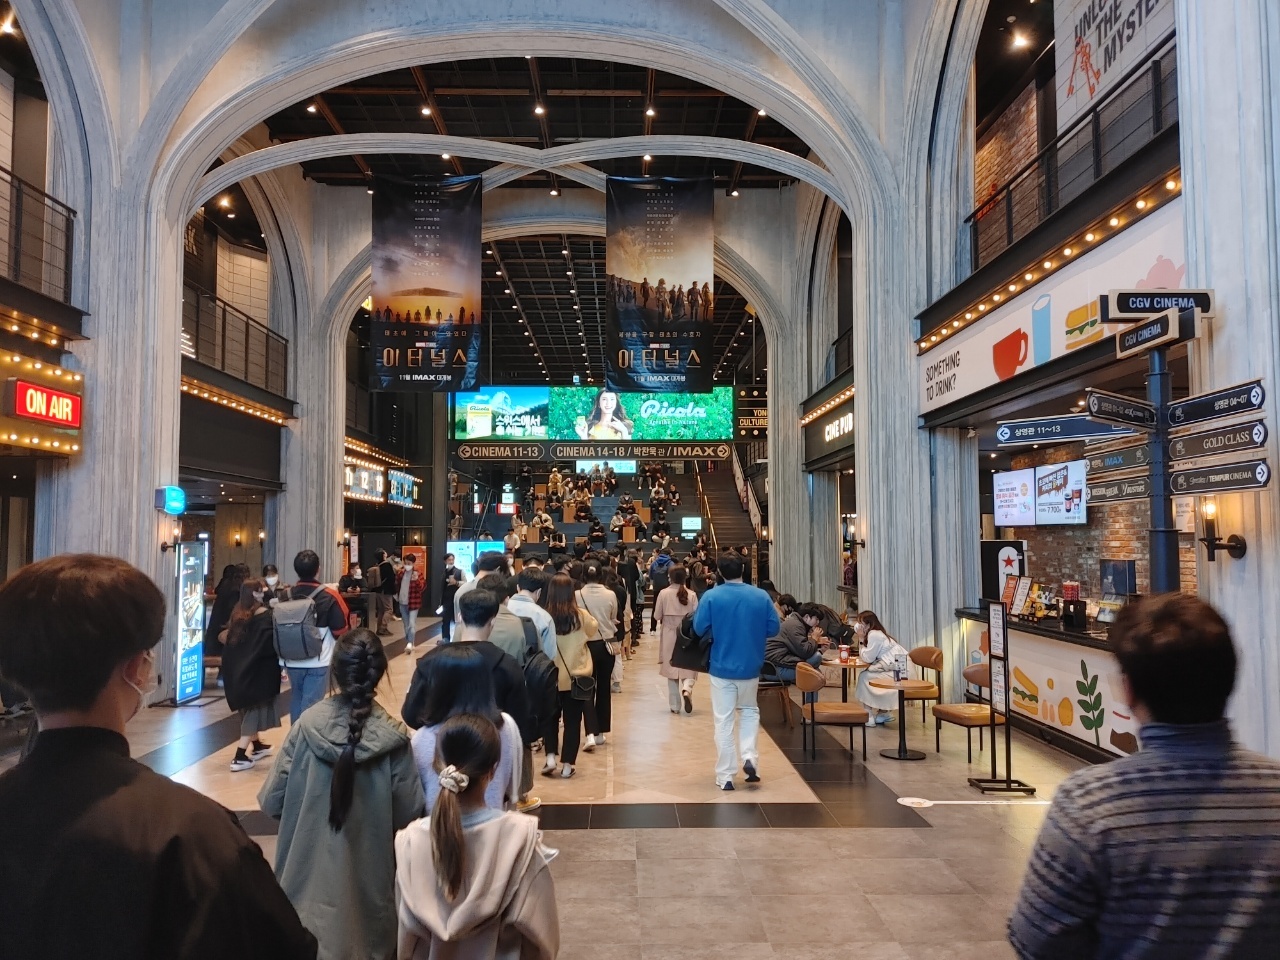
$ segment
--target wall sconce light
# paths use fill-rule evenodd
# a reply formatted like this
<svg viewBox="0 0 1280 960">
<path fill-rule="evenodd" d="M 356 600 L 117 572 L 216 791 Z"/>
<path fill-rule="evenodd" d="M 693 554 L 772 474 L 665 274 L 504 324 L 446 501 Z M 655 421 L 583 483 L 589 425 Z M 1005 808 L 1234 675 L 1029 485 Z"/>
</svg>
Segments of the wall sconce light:
<svg viewBox="0 0 1280 960">
<path fill-rule="evenodd" d="M 415 533 L 412 538 L 412 541 L 415 546 L 420 544 L 420 538 L 419 534 Z"/>
<path fill-rule="evenodd" d="M 260 547 L 264 546 L 266 537 L 266 533 L 264 529 L 260 529 L 258 533 L 258 540 Z"/>
<path fill-rule="evenodd" d="M 344 530 L 342 537 L 337 546 L 341 548 L 349 548 L 351 543 L 351 536 L 349 530 Z"/>
<path fill-rule="evenodd" d="M 170 550 L 176 549 L 181 540 L 181 527 L 175 526 L 172 530 L 172 542 L 166 541 L 162 542 L 160 546 L 162 553 L 166 553 Z"/>
<path fill-rule="evenodd" d="M 1220 551 L 1225 551 L 1232 559 L 1240 559 L 1246 555 L 1247 544 L 1244 538 L 1235 534 L 1223 539 L 1218 536 L 1216 517 L 1216 502 L 1211 497 L 1201 501 L 1201 513 L 1203 522 L 1204 536 L 1198 539 L 1206 547 L 1207 557 L 1210 562 L 1216 562 L 1216 554 Z"/>
<path fill-rule="evenodd" d="M 236 548 L 240 548 L 242 545 L 242 537 L 240 533 L 236 532 L 233 539 L 234 545 Z"/>
</svg>

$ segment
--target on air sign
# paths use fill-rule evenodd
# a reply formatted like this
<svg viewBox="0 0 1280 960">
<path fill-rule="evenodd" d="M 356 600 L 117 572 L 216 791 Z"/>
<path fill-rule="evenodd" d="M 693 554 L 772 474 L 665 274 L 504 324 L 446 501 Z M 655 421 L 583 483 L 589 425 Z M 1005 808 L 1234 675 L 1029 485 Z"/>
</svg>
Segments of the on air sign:
<svg viewBox="0 0 1280 960">
<path fill-rule="evenodd" d="M 19 379 L 9 379 L 5 393 L 5 413 L 10 416 L 70 430 L 79 430 L 82 424 L 82 399 L 79 395 L 54 389 Z"/>
</svg>

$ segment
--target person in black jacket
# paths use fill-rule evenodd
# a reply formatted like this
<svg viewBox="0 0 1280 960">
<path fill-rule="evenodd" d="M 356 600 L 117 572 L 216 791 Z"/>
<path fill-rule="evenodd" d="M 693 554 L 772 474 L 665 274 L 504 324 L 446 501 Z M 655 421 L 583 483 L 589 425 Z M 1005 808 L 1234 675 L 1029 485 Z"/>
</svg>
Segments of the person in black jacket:
<svg viewBox="0 0 1280 960">
<path fill-rule="evenodd" d="M 210 611 L 203 642 L 203 649 L 205 657 L 221 655 L 223 646 L 220 636 L 227 626 L 232 612 L 240 597 L 240 586 L 249 574 L 248 567 L 233 564 L 224 567 L 222 577 L 214 589 L 215 599 Z"/>
<path fill-rule="evenodd" d="M 376 631 L 379 636 L 390 636 L 391 632 L 386 625 L 387 618 L 392 614 L 396 589 L 396 570 L 386 551 L 380 548 L 375 554 L 378 573 L 378 584 L 374 598 L 375 604 Z"/>
<path fill-rule="evenodd" d="M 822 663 L 822 648 L 827 644 L 812 639 L 811 632 L 822 620 L 821 610 L 812 604 L 797 605 L 795 598 L 787 593 L 778 596 L 776 603 L 781 620 L 779 632 L 766 640 L 765 660 L 774 665 L 780 678 L 789 683 L 795 681 L 797 664 L 805 662 L 816 668 Z"/>
<path fill-rule="evenodd" d="M 0 901 L 0 956 L 17 958 L 92 957 L 96 960 L 239 958 L 243 960 L 315 960 L 317 941 L 302 925 L 259 848 L 226 808 L 131 759 L 125 727 L 158 685 L 154 649 L 165 629 L 165 599 L 148 576 L 116 557 L 64 554 L 22 568 L 0 587 L 0 673 L 30 696 L 42 728 L 30 754 L 0 778 L 0 869 L 11 881 Z"/>
<path fill-rule="evenodd" d="M 231 614 L 223 658 L 223 670 L 227 706 L 240 712 L 240 738 L 236 753 L 230 764 L 230 771 L 237 772 L 251 769 L 256 761 L 270 755 L 272 747 L 259 739 L 262 731 L 280 727 L 277 699 L 281 685 L 281 672 L 274 644 L 272 616 L 266 602 L 266 586 L 263 581 L 252 579 L 241 584 L 241 599 Z"/>
</svg>

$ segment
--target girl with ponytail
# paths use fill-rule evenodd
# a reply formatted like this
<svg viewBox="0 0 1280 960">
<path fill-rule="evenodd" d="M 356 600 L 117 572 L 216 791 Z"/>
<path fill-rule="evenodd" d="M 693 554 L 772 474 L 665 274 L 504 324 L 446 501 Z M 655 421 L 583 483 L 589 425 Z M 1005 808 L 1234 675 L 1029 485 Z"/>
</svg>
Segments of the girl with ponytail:
<svg viewBox="0 0 1280 960">
<path fill-rule="evenodd" d="M 337 639 L 330 669 L 330 697 L 308 708 L 290 729 L 258 798 L 262 811 L 280 820 L 274 872 L 303 922 L 320 942 L 320 958 L 365 957 L 386 960 L 396 957 L 396 924 L 393 907 L 395 833 L 424 813 L 424 799 L 406 728 L 377 702 L 374 694 L 387 671 L 387 659 L 380 638 L 368 629 L 354 629 Z"/>
<path fill-rule="evenodd" d="M 502 747 L 499 732 L 489 717 L 465 713 L 454 715 L 439 726 L 433 768 L 440 790 L 429 817 L 409 825 L 396 836 L 396 898 L 399 926 L 399 957 L 403 960 L 426 960 L 444 955 L 458 960 L 555 960 L 560 942 L 554 887 L 548 866 L 553 853 L 542 846 L 537 819 L 524 814 L 500 811 L 486 805 L 484 795 L 498 765 Z"/>
<path fill-rule="evenodd" d="M 688 573 L 684 566 L 674 565 L 669 570 L 669 585 L 657 594 L 653 616 L 660 626 L 660 648 L 659 659 L 660 675 L 668 679 L 669 707 L 672 714 L 680 714 L 682 707 L 685 714 L 691 714 L 693 707 L 691 696 L 697 677 L 695 672 L 671 666 L 670 659 L 676 644 L 680 625 L 685 617 L 695 612 L 698 606 L 698 595 L 687 587 Z"/>
</svg>

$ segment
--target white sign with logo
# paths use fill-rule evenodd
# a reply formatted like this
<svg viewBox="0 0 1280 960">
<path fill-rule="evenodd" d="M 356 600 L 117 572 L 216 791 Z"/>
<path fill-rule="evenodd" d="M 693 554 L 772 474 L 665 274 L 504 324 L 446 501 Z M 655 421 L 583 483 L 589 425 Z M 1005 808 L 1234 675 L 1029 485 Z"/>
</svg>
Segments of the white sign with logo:
<svg viewBox="0 0 1280 960">
<path fill-rule="evenodd" d="M 1000 305 L 918 358 L 921 413 L 926 413 L 1108 338 L 1129 323 L 1101 324 L 1099 316 L 1099 297 L 1112 289 L 1181 289 L 1185 268 L 1182 200 L 1177 198 L 1108 242 L 1089 251 L 1027 291 Z"/>
<path fill-rule="evenodd" d="M 1059 131 L 1064 131 L 1084 113 L 1098 104 L 1116 83 L 1155 49 L 1175 29 L 1174 0 L 1056 0 L 1054 7 L 1055 33 L 1055 82 L 1057 86 L 1057 115 Z"/>
</svg>

